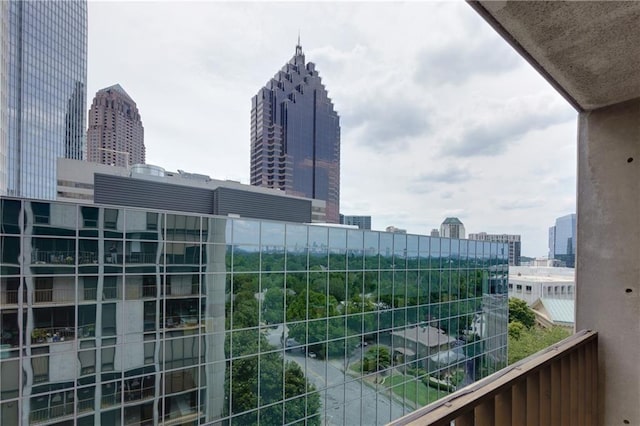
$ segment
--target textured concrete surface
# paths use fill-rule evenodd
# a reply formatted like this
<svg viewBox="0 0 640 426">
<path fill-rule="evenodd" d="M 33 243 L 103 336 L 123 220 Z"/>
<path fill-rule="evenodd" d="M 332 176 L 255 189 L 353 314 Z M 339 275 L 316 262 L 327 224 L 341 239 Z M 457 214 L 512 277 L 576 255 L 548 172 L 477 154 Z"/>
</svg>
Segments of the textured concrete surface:
<svg viewBox="0 0 640 426">
<path fill-rule="evenodd" d="M 553 1 L 483 1 L 473 7 L 508 40 L 516 40 L 515 48 L 537 64 L 539 69 L 551 83 L 575 101 L 574 106 L 582 110 L 591 110 L 640 97 L 640 1 L 583 1 L 575 2 Z"/>
<path fill-rule="evenodd" d="M 581 114 L 579 121 L 578 166 L 577 260 L 576 330 L 591 329 L 599 332 L 599 380 L 601 425 L 640 425 L 640 311 L 640 99 L 631 102 Z"/>
</svg>

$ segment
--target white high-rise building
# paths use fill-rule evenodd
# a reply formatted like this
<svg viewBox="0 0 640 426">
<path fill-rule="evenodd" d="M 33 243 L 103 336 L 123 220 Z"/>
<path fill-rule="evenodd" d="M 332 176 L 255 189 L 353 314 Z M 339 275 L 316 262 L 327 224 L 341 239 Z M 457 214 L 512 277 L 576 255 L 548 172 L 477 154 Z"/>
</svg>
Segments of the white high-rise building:
<svg viewBox="0 0 640 426">
<path fill-rule="evenodd" d="M 446 238 L 452 238 L 465 239 L 465 228 L 462 222 L 458 218 L 454 217 L 448 217 L 442 222 L 440 229 L 440 236 Z"/>
</svg>

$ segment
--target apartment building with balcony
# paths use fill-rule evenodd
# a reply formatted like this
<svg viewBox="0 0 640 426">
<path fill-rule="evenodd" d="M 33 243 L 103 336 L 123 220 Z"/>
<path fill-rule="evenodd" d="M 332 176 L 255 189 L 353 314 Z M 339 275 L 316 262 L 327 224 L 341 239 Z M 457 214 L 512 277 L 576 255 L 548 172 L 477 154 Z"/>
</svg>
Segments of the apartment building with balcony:
<svg viewBox="0 0 640 426">
<path fill-rule="evenodd" d="M 507 258 L 501 244 L 301 224 L 113 206 L 2 198 L 0 202 L 0 328 L 0 414 L 3 424 L 45 425 L 142 424 L 285 424 L 303 421 L 309 424 L 384 424 L 417 408 L 415 388 L 430 376 L 442 381 L 455 371 L 469 382 L 500 369 L 506 362 Z M 392 333 L 426 326 L 443 337 L 435 350 L 357 374 L 347 366 L 363 362 L 367 346 L 385 346 L 390 353 L 409 353 L 416 342 L 393 340 Z M 394 387 L 375 386 L 394 376 Z M 435 357 L 439 363 L 425 362 L 425 356 Z M 291 348 L 283 342 L 295 341 L 298 347 Z"/>
</svg>

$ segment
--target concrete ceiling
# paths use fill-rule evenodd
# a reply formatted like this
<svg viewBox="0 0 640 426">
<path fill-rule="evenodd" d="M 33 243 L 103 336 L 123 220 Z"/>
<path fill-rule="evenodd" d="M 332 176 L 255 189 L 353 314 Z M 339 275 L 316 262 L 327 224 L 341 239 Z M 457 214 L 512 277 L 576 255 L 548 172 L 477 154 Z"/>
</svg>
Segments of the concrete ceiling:
<svg viewBox="0 0 640 426">
<path fill-rule="evenodd" d="M 469 1 L 470 5 L 524 57 L 578 110 L 587 111 L 640 97 L 640 1 L 490 1 Z"/>
</svg>

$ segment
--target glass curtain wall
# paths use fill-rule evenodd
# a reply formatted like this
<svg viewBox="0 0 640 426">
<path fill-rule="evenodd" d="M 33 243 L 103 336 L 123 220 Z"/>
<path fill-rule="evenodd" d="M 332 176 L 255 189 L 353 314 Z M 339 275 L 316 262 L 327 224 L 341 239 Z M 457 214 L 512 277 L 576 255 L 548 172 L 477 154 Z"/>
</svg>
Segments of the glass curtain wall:
<svg viewBox="0 0 640 426">
<path fill-rule="evenodd" d="M 383 424 L 506 366 L 508 247 L 504 244 L 233 218 L 176 214 L 158 211 L 4 199 L 0 202 L 1 288 L 0 405 L 3 424 L 56 424 L 75 420 L 79 424 L 364 424 Z"/>
</svg>

